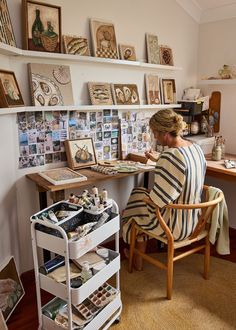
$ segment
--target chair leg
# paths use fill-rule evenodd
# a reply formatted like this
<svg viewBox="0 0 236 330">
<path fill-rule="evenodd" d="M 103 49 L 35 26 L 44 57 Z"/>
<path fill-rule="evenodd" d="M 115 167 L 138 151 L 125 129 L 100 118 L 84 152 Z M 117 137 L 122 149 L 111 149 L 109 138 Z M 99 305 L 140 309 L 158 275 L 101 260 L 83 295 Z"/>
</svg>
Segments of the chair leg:
<svg viewBox="0 0 236 330">
<path fill-rule="evenodd" d="M 171 300 L 172 296 L 173 280 L 173 266 L 174 260 L 173 262 L 174 252 L 173 244 L 172 242 L 168 242 L 168 247 L 167 264 L 167 299 L 170 300 Z"/>
<path fill-rule="evenodd" d="M 130 240 L 130 244 L 129 261 L 129 266 L 128 271 L 131 273 L 133 270 L 133 266 L 134 252 L 136 237 L 136 232 L 135 223 L 133 220 L 131 227 Z"/>
<path fill-rule="evenodd" d="M 209 279 L 209 274 L 210 258 L 210 243 L 208 235 L 205 240 L 205 246 L 204 263 L 204 271 L 203 276 L 205 279 Z"/>
</svg>

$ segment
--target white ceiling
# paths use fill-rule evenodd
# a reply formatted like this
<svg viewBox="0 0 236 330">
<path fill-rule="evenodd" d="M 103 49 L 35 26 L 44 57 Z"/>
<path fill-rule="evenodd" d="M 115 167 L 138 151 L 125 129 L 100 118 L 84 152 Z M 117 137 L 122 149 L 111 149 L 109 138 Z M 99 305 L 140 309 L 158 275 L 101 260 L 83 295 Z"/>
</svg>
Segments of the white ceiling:
<svg viewBox="0 0 236 330">
<path fill-rule="evenodd" d="M 177 3 L 185 9 L 188 14 L 192 16 L 198 23 L 204 23 L 233 18 L 236 17 L 236 0 L 181 0 L 176 0 Z"/>
</svg>

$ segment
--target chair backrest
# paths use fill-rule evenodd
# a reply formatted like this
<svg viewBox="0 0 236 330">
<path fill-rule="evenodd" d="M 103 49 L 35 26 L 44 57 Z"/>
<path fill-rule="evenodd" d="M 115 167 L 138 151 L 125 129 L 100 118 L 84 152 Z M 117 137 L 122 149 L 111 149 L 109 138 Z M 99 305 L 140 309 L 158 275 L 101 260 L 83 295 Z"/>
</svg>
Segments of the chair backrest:
<svg viewBox="0 0 236 330">
<path fill-rule="evenodd" d="M 209 186 L 204 185 L 203 188 L 204 193 L 205 191 L 205 197 L 206 201 L 204 202 L 193 204 L 169 204 L 165 206 L 165 208 L 172 209 L 177 209 L 186 210 L 197 209 L 201 210 L 197 225 L 196 226 L 193 232 L 190 237 L 190 239 L 196 238 L 199 234 L 205 227 L 207 222 L 210 218 L 212 215 L 213 211 L 217 204 L 218 204 L 223 200 L 224 196 L 222 192 L 220 192 L 216 198 L 210 201 L 209 200 Z M 145 202 L 156 209 L 156 214 L 162 228 L 165 231 L 167 238 L 174 240 L 171 232 L 168 226 L 162 217 L 160 211 L 159 207 L 149 198 L 145 198 Z"/>
</svg>

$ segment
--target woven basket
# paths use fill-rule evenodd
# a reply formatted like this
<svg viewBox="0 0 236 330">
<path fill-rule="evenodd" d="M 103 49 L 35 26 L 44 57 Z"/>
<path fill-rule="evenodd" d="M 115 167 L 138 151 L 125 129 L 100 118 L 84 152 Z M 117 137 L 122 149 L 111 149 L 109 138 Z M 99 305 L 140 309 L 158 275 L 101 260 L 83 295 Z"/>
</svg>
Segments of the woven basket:
<svg viewBox="0 0 236 330">
<path fill-rule="evenodd" d="M 45 50 L 52 52 L 55 51 L 56 47 L 57 47 L 58 37 L 57 35 L 52 37 L 47 36 L 42 34 L 41 37 L 42 44 Z"/>
</svg>

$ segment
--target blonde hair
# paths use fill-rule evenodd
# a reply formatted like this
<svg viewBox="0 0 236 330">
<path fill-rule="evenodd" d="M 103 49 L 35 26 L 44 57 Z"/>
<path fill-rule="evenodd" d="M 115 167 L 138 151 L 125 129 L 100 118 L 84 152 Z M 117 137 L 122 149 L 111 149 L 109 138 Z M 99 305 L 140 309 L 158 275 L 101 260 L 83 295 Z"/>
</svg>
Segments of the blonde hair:
<svg viewBox="0 0 236 330">
<path fill-rule="evenodd" d="M 151 129 L 157 131 L 157 132 L 168 133 L 175 137 L 181 135 L 182 132 L 186 125 L 187 124 L 183 121 L 183 117 L 174 112 L 172 109 L 163 109 L 154 114 L 150 119 L 149 124 Z"/>
</svg>

